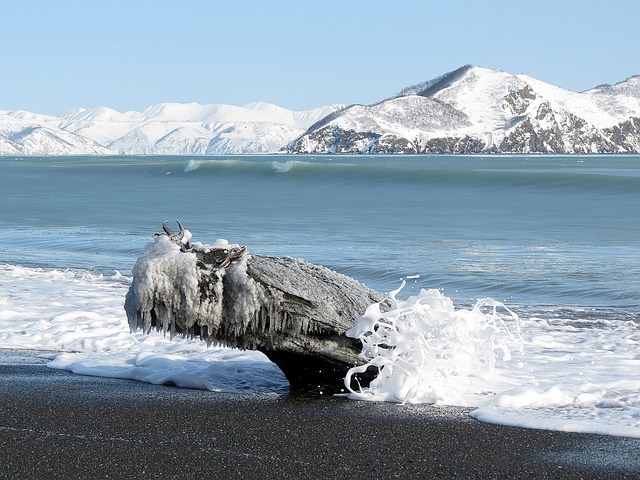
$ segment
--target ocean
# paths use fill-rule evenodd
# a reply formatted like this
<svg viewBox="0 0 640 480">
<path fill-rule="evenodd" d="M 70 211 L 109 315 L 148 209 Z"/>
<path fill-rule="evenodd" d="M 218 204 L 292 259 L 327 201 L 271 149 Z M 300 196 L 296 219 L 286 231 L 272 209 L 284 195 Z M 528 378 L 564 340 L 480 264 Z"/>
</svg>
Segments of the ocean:
<svg viewBox="0 0 640 480">
<path fill-rule="evenodd" d="M 531 427 L 640 437 L 640 156 L 295 156 L 273 155 L 213 157 L 164 156 L 62 157 L 0 157 L 0 348 L 48 350 L 49 366 L 84 374 L 110 376 L 217 391 L 251 390 L 269 395 L 286 393 L 286 381 L 276 367 L 258 353 L 206 347 L 202 342 L 129 332 L 122 306 L 135 260 L 167 219 L 174 230 L 179 219 L 195 240 L 210 244 L 220 238 L 245 246 L 251 253 L 297 257 L 338 270 L 393 298 L 398 307 L 393 321 L 403 321 L 429 345 L 409 345 L 415 364 L 398 379 L 351 396 L 355 399 L 464 405 L 476 408 L 472 415 L 482 421 Z"/>
</svg>

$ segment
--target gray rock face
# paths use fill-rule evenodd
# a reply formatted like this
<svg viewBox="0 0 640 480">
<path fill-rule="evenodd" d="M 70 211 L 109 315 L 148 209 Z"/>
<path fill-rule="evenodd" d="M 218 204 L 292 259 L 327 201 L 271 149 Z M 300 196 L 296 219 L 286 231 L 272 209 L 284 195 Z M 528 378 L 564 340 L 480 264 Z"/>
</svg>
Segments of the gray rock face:
<svg viewBox="0 0 640 480">
<path fill-rule="evenodd" d="M 503 140 L 500 145 L 499 151 L 513 153 L 596 153 L 618 153 L 624 150 L 603 131 L 596 129 L 580 118 L 571 114 L 567 114 L 561 119 L 556 116 L 548 104 L 542 104 L 534 120 L 527 118 L 520 122 Z M 542 128 L 535 120 L 545 121 L 548 126 Z M 620 145 L 625 142 L 627 138 L 620 138 Z"/>
<path fill-rule="evenodd" d="M 185 253 L 166 236 L 161 236 L 142 253 L 134 269 L 134 280 L 126 297 L 125 308 L 132 330 L 142 329 L 146 332 L 156 329 L 175 335 L 198 337 L 207 342 L 263 352 L 281 369 L 289 381 L 291 393 L 335 393 L 343 391 L 345 374 L 351 367 L 363 363 L 357 358 L 361 348 L 359 341 L 346 337 L 345 333 L 370 304 L 381 301 L 384 297 L 355 280 L 324 267 L 293 259 L 248 254 L 224 267 L 220 267 L 220 258 L 226 254 L 224 249 L 197 244 Z M 359 376 L 360 383 L 366 385 L 377 374 L 369 372 Z"/>
<path fill-rule="evenodd" d="M 627 121 L 621 123 L 611 128 L 605 130 L 605 132 L 610 138 L 612 143 L 621 149 L 628 152 L 640 152 L 640 118 L 636 117 L 632 117 Z"/>
</svg>

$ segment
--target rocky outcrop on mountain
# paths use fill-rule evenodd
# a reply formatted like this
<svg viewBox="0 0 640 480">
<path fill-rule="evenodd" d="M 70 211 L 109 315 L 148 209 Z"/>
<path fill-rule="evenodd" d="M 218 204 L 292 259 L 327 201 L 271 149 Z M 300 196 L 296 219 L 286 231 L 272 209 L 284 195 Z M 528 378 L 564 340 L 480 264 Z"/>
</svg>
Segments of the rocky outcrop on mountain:
<svg viewBox="0 0 640 480">
<path fill-rule="evenodd" d="M 523 75 L 513 75 L 505 72 L 470 66 L 466 66 L 435 79 L 404 89 L 396 96 L 372 106 L 352 106 L 336 113 L 314 125 L 303 135 L 285 148 L 289 153 L 445 154 L 496 153 L 640 153 L 640 77 L 632 77 L 616 85 L 604 85 L 582 93 L 565 90 Z"/>
<path fill-rule="evenodd" d="M 605 130 L 605 132 L 613 143 L 628 152 L 632 152 L 636 153 L 640 152 L 640 118 L 636 117 L 633 117 L 628 120 Z"/>
<path fill-rule="evenodd" d="M 606 134 L 575 115 L 568 113 L 559 118 L 547 101 L 538 108 L 537 114 L 533 119 L 528 117 L 523 120 L 504 137 L 497 151 L 513 153 L 612 153 L 621 152 L 619 146 L 609 138 Z"/>
</svg>

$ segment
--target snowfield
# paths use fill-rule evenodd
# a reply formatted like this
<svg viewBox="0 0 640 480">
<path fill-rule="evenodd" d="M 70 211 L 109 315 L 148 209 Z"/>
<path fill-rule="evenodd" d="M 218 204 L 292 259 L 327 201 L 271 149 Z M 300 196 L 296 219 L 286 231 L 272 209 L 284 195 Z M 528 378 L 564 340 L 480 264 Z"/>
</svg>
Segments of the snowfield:
<svg viewBox="0 0 640 480">
<path fill-rule="evenodd" d="M 123 113 L 104 107 L 87 110 L 80 108 L 58 117 L 35 114 L 21 111 L 0 111 L 0 155 L 35 155 L 78 154 L 82 155 L 131 154 L 210 154 L 273 153 L 303 134 L 313 123 L 338 110 L 341 106 L 326 106 L 307 111 L 293 111 L 266 103 L 253 103 L 243 106 L 164 103 L 148 107 L 143 112 L 131 111 Z"/>
</svg>

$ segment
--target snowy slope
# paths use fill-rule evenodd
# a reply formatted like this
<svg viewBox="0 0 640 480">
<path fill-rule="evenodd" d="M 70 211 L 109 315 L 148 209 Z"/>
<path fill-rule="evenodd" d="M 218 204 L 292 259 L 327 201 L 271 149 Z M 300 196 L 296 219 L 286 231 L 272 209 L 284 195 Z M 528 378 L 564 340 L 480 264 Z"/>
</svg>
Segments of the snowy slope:
<svg viewBox="0 0 640 480">
<path fill-rule="evenodd" d="M 301 153 L 468 153 L 493 152 L 518 153 L 591 153 L 640 151 L 640 77 L 634 77 L 613 86 L 601 86 L 585 92 L 572 92 L 526 76 L 478 67 L 466 66 L 437 78 L 404 89 L 397 96 L 370 107 L 352 107 L 328 118 L 287 147 L 287 151 Z M 439 102 L 439 108 L 416 108 L 420 99 Z M 389 124 L 387 110 L 393 110 L 393 122 Z"/>
<path fill-rule="evenodd" d="M 131 112 L 121 113 L 105 108 L 72 112 L 62 117 L 61 128 L 92 139 L 116 152 L 132 154 L 221 154 L 244 153 L 270 153 L 279 151 L 282 147 L 302 134 L 314 122 L 335 111 L 339 107 L 323 107 L 308 111 L 296 112 L 266 103 L 254 103 L 243 106 L 164 103 L 149 107 L 142 112 Z"/>
<path fill-rule="evenodd" d="M 321 131 L 321 135 L 307 134 L 298 140 L 299 151 L 307 150 L 316 153 L 361 153 L 386 144 L 385 153 L 408 153 L 426 132 L 436 131 L 443 132 L 455 132 L 470 125 L 467 115 L 440 101 L 415 95 L 410 96 L 399 97 L 370 106 L 354 105 L 334 116 L 327 117 L 325 121 L 315 125 L 315 132 Z"/>
<path fill-rule="evenodd" d="M 591 101 L 603 111 L 619 121 L 631 117 L 637 117 L 640 110 L 640 76 L 634 76 L 622 82 L 612 85 L 603 85 L 584 92 L 584 95 L 590 97 Z"/>
<path fill-rule="evenodd" d="M 47 116 L 20 111 L 0 111 L 0 155 L 30 155 L 34 154 L 45 155 L 98 155 L 112 153 L 109 149 L 90 139 L 62 129 L 58 127 L 59 121 L 56 117 Z"/>
<path fill-rule="evenodd" d="M 245 106 L 164 103 L 148 107 L 143 112 L 131 111 L 122 113 L 106 107 L 91 109 L 77 109 L 58 117 L 20 111 L 0 111 L 0 155 L 111 154 L 120 153 L 131 154 L 206 154 L 271 153 L 280 151 L 282 147 L 304 133 L 309 126 L 331 113 L 337 111 L 342 106 L 328 106 L 306 111 L 293 111 L 265 103 L 252 103 Z"/>
</svg>

